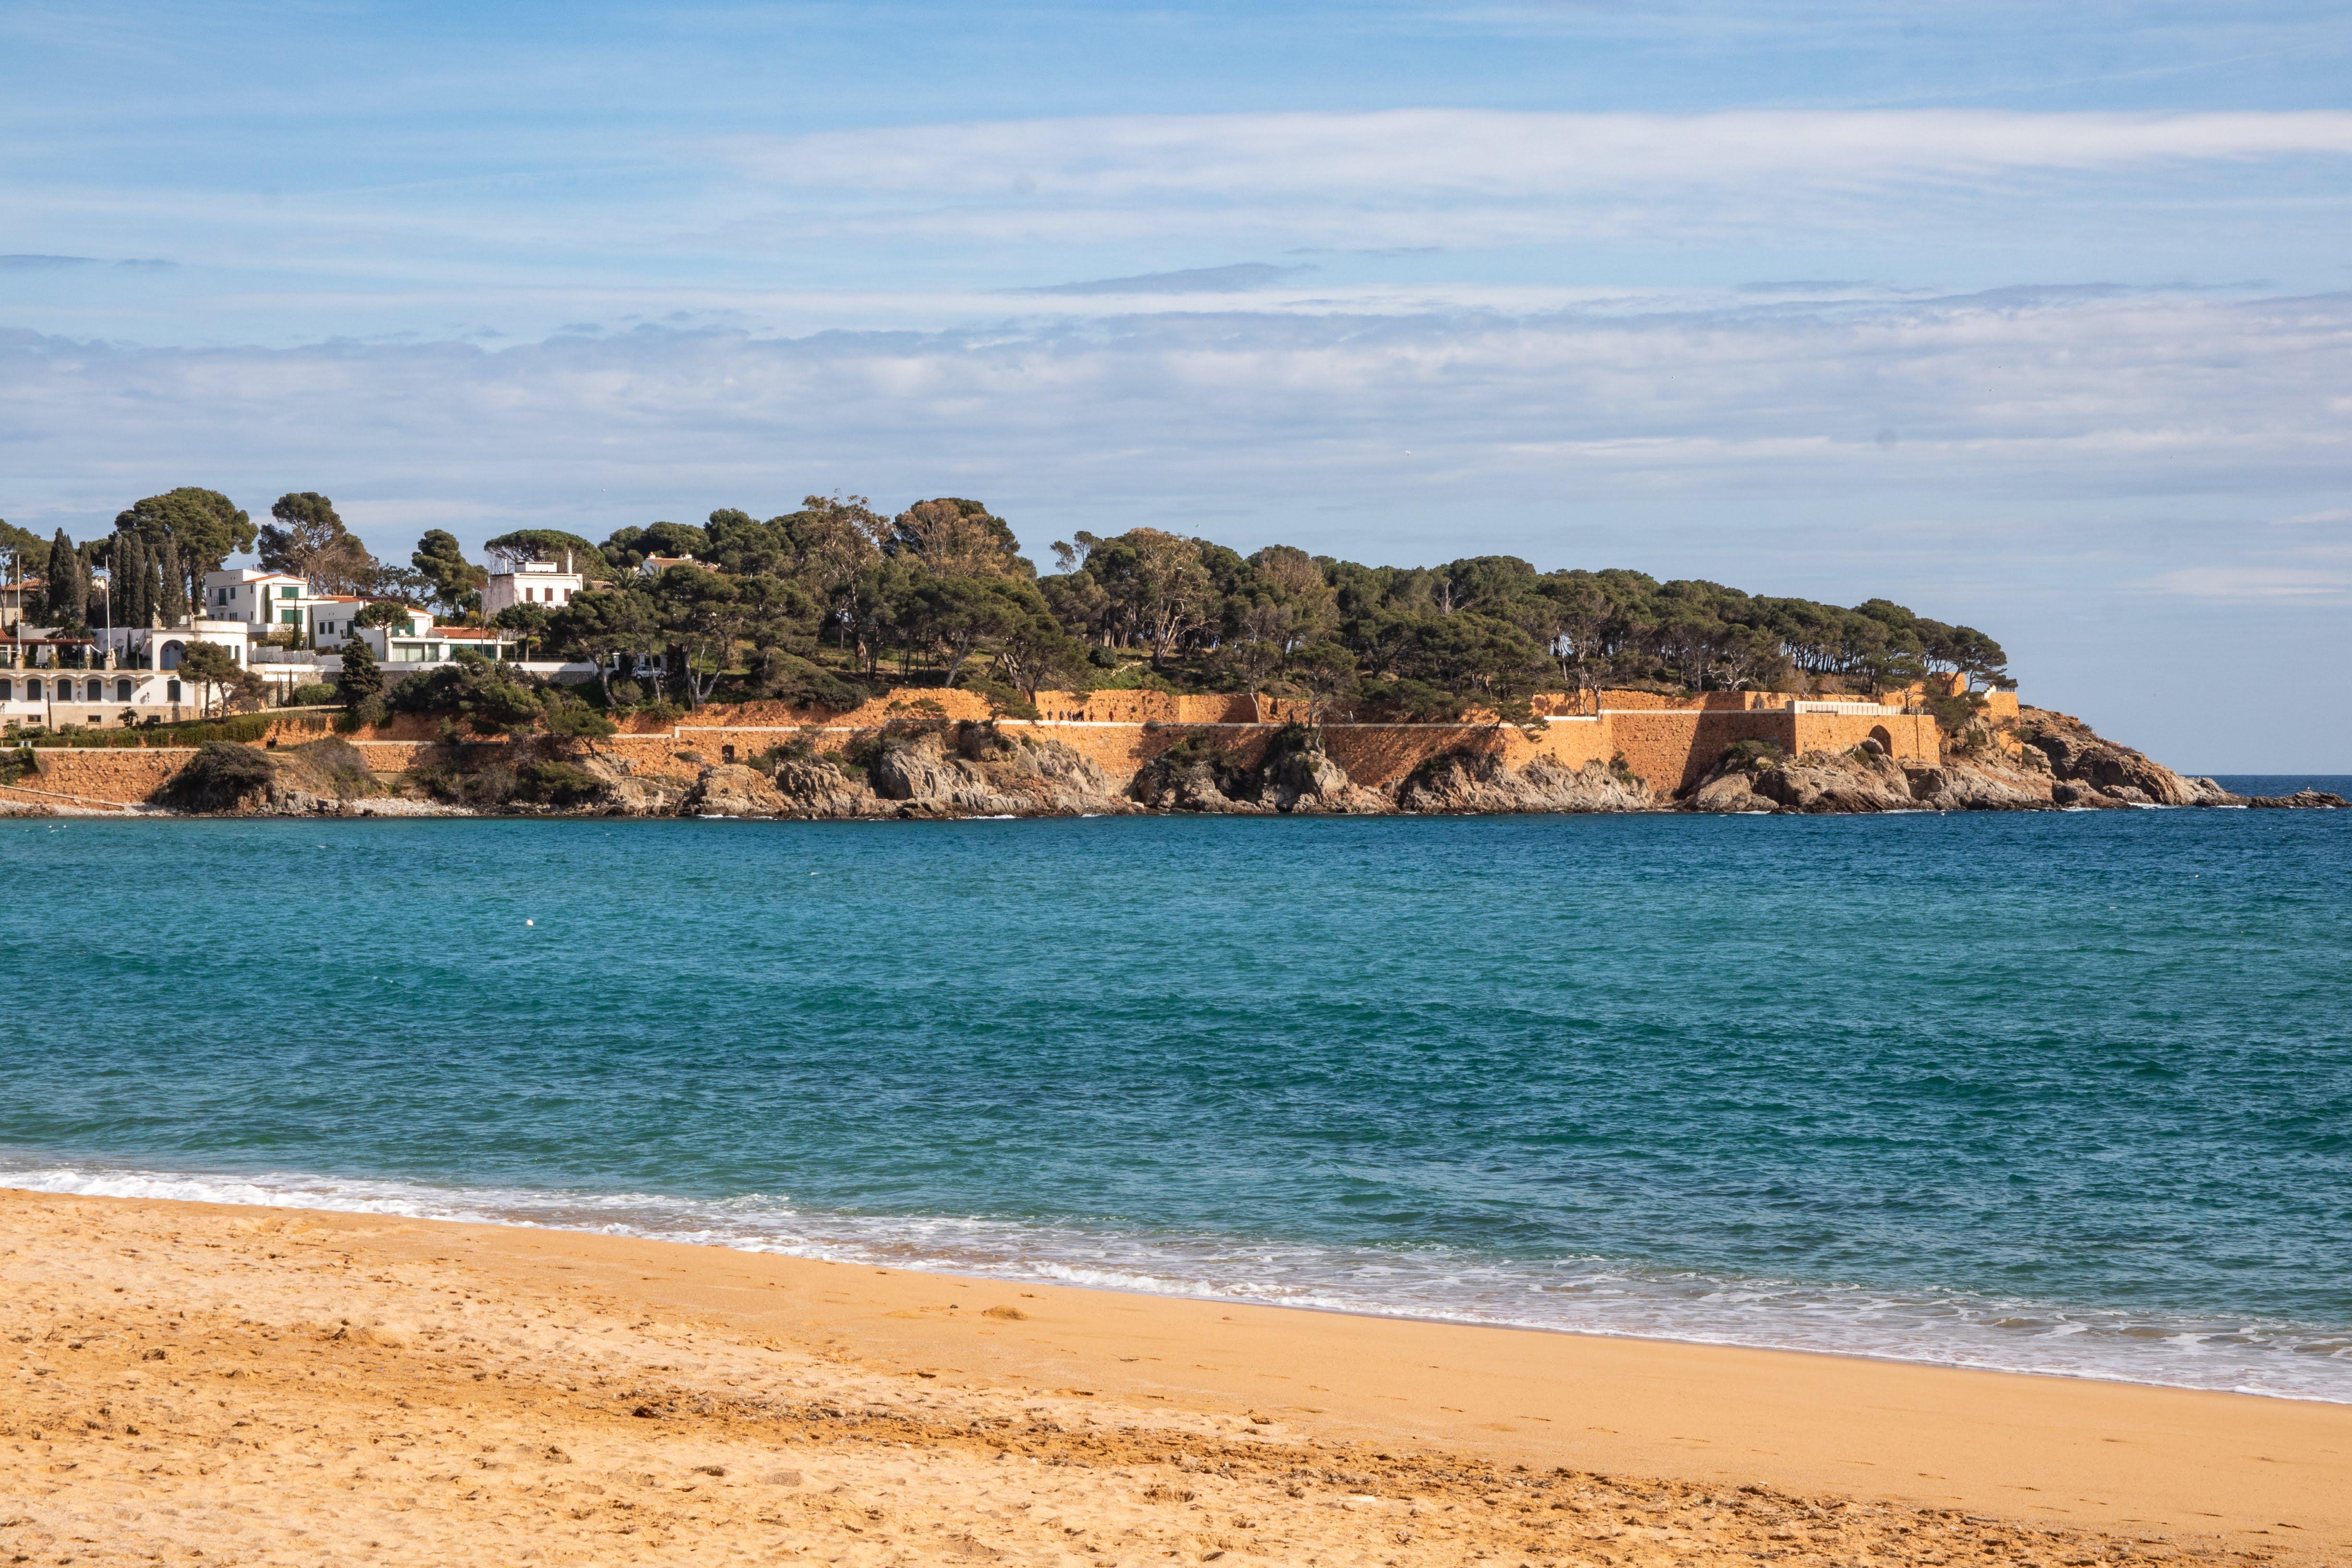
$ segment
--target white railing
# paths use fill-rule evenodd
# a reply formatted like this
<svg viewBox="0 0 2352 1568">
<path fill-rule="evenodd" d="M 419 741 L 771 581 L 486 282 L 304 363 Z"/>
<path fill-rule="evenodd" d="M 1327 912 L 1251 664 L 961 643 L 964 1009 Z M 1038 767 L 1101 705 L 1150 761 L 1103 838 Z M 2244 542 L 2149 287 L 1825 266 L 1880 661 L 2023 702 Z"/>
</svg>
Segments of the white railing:
<svg viewBox="0 0 2352 1568">
<path fill-rule="evenodd" d="M 1887 706 L 1874 702 L 1852 702 L 1798 700 L 1790 702 L 1788 710 L 1795 712 L 1863 716 L 1885 716 L 1904 714 L 1907 710 L 1899 706 Z"/>
</svg>

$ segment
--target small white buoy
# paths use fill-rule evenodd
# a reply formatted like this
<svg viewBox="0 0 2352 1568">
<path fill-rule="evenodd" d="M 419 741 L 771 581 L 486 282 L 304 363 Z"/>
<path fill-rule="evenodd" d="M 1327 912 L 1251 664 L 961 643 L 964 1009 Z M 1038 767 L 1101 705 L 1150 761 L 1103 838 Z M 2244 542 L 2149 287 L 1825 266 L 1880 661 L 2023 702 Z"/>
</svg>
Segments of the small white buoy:
<svg viewBox="0 0 2352 1568">
<path fill-rule="evenodd" d="M 535 921 L 527 918 L 526 922 L 526 927 L 531 927 L 535 926 Z"/>
</svg>

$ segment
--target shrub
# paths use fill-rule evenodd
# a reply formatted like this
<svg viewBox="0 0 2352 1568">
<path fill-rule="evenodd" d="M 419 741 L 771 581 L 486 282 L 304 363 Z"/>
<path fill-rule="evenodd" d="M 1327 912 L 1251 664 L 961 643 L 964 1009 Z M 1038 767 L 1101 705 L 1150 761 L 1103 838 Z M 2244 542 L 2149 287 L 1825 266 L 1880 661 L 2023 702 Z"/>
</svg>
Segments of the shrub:
<svg viewBox="0 0 2352 1568">
<path fill-rule="evenodd" d="M 1931 697 L 1922 704 L 1937 720 L 1940 727 L 1948 733 L 1956 735 L 1974 724 L 1986 703 L 1983 696 L 1972 691 L 1956 695 Z"/>
<path fill-rule="evenodd" d="M 755 658 L 757 671 L 755 688 L 760 696 L 800 707 L 820 707 L 836 713 L 848 711 L 861 705 L 866 699 L 866 691 L 814 663 L 780 649 L 770 649 Z"/>
<path fill-rule="evenodd" d="M 963 681 L 964 687 L 981 696 L 988 702 L 993 717 L 1035 721 L 1039 715 L 1036 708 L 1020 689 L 988 676 L 973 676 Z"/>
<path fill-rule="evenodd" d="M 243 799 L 265 787 L 276 774 L 275 763 L 263 752 L 248 745 L 216 740 L 203 745 L 194 758 L 168 782 L 162 793 L 166 803 L 187 811 L 220 811 L 233 808 Z"/>
<path fill-rule="evenodd" d="M 337 704 L 340 700 L 338 691 L 334 686 L 318 681 L 296 686 L 289 695 L 289 705 L 298 707 L 330 706 Z"/>
<path fill-rule="evenodd" d="M 558 805 L 570 805 L 602 797 L 604 782 L 586 770 L 566 762 L 548 760 L 532 763 L 518 771 L 518 793 L 524 797 Z"/>
<path fill-rule="evenodd" d="M 1717 767 L 1725 772 L 1753 772 L 1777 764 L 1786 759 L 1786 751 L 1776 743 L 1765 740 L 1748 739 L 1735 742 L 1726 748 L 1718 761 Z M 1612 760 L 1612 772 L 1623 765 L 1621 755 Z"/>
</svg>

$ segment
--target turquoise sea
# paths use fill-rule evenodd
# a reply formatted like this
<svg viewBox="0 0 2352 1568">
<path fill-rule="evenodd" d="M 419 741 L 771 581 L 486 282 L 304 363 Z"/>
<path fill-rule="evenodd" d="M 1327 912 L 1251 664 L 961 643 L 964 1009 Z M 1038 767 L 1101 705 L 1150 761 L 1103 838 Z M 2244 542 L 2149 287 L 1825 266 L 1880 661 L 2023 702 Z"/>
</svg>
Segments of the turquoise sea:
<svg viewBox="0 0 2352 1568">
<path fill-rule="evenodd" d="M 1339 1309 L 1850 1352 L 2352 1401 L 2352 812 L 2180 811 L 1833 818 L 1636 816 L 1295 820 L 1138 819 L 846 825 L 578 821 L 0 821 L 0 1184 L 589 1226 L 835 1258 Z"/>
</svg>

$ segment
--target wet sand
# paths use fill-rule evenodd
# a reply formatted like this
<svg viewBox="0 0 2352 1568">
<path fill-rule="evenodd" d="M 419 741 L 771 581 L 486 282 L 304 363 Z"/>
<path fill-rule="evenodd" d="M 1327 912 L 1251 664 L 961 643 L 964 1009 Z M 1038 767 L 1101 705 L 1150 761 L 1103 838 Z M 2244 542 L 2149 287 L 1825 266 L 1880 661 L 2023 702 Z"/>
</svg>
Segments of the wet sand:
<svg viewBox="0 0 2352 1568">
<path fill-rule="evenodd" d="M 318 1213 L 0 1193 L 0 1325 L 10 1356 L 0 1415 L 0 1563 L 2081 1563 L 2126 1560 L 2340 1562 L 2352 1555 L 2352 1407 L 1812 1356 L 1397 1321 L 971 1279 L 586 1235 Z"/>
</svg>

